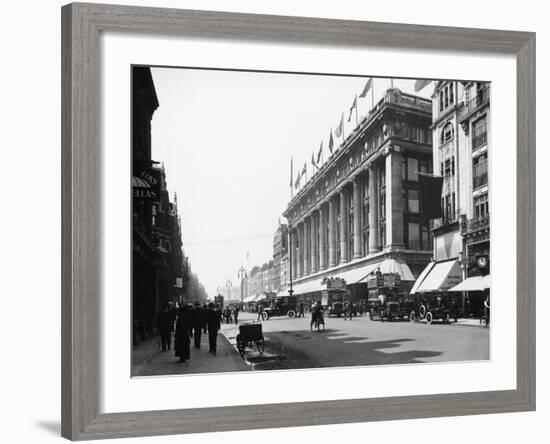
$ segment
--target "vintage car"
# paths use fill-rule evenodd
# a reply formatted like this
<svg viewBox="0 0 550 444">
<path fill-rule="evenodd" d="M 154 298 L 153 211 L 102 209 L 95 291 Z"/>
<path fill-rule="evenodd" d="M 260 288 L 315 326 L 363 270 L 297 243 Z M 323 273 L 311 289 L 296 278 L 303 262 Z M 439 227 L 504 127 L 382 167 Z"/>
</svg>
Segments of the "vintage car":
<svg viewBox="0 0 550 444">
<path fill-rule="evenodd" d="M 411 312 L 409 317 L 411 322 L 423 320 L 429 325 L 435 320 L 439 320 L 443 323 L 450 323 L 451 306 L 446 294 L 424 294 L 421 299 L 417 299 L 415 305 L 415 309 Z"/>
<path fill-rule="evenodd" d="M 265 321 L 272 317 L 277 316 L 288 316 L 289 318 L 293 318 L 296 316 L 297 296 L 285 296 L 283 297 L 277 297 L 271 300 L 270 304 L 263 310 L 263 314 L 262 316 Z"/>
<path fill-rule="evenodd" d="M 340 317 L 344 314 L 344 304 L 341 302 L 334 302 L 328 307 L 327 312 L 329 317 L 335 316 Z"/>
</svg>

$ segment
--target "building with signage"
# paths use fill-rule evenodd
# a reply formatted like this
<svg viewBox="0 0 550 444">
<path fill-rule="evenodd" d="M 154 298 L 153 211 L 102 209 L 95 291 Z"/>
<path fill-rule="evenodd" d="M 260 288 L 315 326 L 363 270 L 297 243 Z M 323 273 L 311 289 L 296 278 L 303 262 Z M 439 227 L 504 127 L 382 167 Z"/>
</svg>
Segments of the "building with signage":
<svg viewBox="0 0 550 444">
<path fill-rule="evenodd" d="M 433 162 L 435 174 L 443 177 L 441 204 L 443 216 L 433 221 L 434 260 L 422 274 L 414 288 L 414 292 L 452 291 L 461 299 L 466 312 L 478 316 L 481 312 L 490 282 L 490 266 L 489 259 L 490 243 L 489 190 L 490 176 L 489 163 L 490 141 L 490 85 L 485 82 L 466 82 L 440 81 L 435 84 L 433 96 Z"/>
<path fill-rule="evenodd" d="M 395 88 L 390 88 L 328 159 L 293 198 L 284 212 L 288 222 L 292 262 L 292 293 L 307 298 L 316 298 L 323 289 L 324 278 L 341 278 L 346 282 L 348 297 L 357 302 L 368 298 L 367 279 L 377 270 L 383 273 L 399 273 L 400 279 L 398 291 L 408 293 L 416 278 L 430 261 L 432 254 L 432 242 L 429 221 L 420 212 L 419 173 L 432 173 L 432 105 L 430 100 L 405 93 Z"/>
<path fill-rule="evenodd" d="M 155 111 L 159 105 L 150 69 L 146 67 L 134 67 L 132 79 L 133 94 L 132 99 L 132 277 L 132 302 L 134 333 L 134 343 L 145 336 L 155 328 L 156 315 L 162 306 L 169 301 L 177 301 L 182 299 L 186 283 L 188 282 L 187 263 L 182 250 L 180 222 L 177 209 L 177 201 L 171 202 L 167 187 L 164 168 L 151 159 L 151 120 Z"/>
</svg>

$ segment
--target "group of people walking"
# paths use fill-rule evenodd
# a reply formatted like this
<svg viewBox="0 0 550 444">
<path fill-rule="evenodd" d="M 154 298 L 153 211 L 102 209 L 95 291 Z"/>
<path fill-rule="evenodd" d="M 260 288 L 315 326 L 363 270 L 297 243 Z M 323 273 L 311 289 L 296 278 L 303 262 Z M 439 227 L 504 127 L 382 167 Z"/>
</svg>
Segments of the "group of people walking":
<svg viewBox="0 0 550 444">
<path fill-rule="evenodd" d="M 223 317 L 225 321 L 226 324 L 230 324 L 233 323 L 238 324 L 238 319 L 240 310 L 238 305 L 236 305 L 232 307 L 227 306 L 223 311 Z"/>
<path fill-rule="evenodd" d="M 184 362 L 190 359 L 190 353 L 191 339 L 194 338 L 194 345 L 196 349 L 201 349 L 201 338 L 203 333 L 208 334 L 209 342 L 209 352 L 215 356 L 217 347 L 217 336 L 221 326 L 221 313 L 213 303 L 201 305 L 197 302 L 194 306 L 190 305 L 184 304 L 177 308 L 170 301 L 157 316 L 157 324 L 162 351 L 169 351 L 171 347 L 171 338 L 173 333 L 175 339 L 174 344 L 175 356 L 179 358 L 179 362 Z"/>
</svg>

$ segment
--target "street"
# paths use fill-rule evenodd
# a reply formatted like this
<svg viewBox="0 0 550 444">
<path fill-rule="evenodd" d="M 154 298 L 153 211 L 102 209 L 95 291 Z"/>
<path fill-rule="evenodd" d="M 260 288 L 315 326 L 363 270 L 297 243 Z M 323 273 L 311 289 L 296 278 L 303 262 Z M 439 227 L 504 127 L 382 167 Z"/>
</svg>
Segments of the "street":
<svg viewBox="0 0 550 444">
<path fill-rule="evenodd" d="M 364 365 L 405 364 L 413 363 L 485 360 L 490 359 L 489 346 L 489 329 L 473 325 L 451 325 L 402 322 L 386 322 L 372 321 L 366 316 L 355 317 L 352 321 L 341 318 L 325 318 L 325 331 L 310 331 L 310 317 L 301 318 L 276 317 L 263 322 L 263 332 L 266 343 L 263 357 L 251 349 L 247 349 L 246 359 L 254 370 L 267 369 L 288 369 Z M 237 326 L 224 324 L 222 332 L 234 345 L 237 332 Z M 257 319 L 257 314 L 242 313 L 238 321 L 243 322 Z"/>
<path fill-rule="evenodd" d="M 364 365 L 386 365 L 439 362 L 486 360 L 490 358 L 489 347 L 489 329 L 475 325 L 436 324 L 428 325 L 424 323 L 370 321 L 367 315 L 356 317 L 351 321 L 340 318 L 325 318 L 325 331 L 310 331 L 310 317 L 300 318 L 275 317 L 261 323 L 266 347 L 261 355 L 255 347 L 247 347 L 244 359 L 240 357 L 236 348 L 236 336 L 239 328 L 234 324 L 223 324 L 218 341 L 218 353 L 216 358 L 207 352 L 207 337 L 203 334 L 201 350 L 191 347 L 191 359 L 183 364 L 177 363 L 172 352 L 159 351 L 156 340 L 151 340 L 140 352 L 134 351 L 133 376 L 229 372 L 255 370 L 294 369 Z M 254 313 L 241 313 L 239 323 L 255 321 L 258 316 Z"/>
</svg>

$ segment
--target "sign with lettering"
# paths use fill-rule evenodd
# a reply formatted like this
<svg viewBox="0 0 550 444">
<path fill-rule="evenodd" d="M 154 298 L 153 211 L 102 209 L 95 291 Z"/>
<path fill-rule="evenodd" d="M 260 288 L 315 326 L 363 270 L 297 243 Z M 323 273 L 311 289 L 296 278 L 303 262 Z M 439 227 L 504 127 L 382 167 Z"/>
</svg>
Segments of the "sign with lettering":
<svg viewBox="0 0 550 444">
<path fill-rule="evenodd" d="M 346 288 L 346 282 L 344 279 L 340 278 L 336 278 L 331 277 L 331 278 L 324 278 L 322 284 L 326 285 L 327 290 L 331 289 L 338 290 L 345 290 Z"/>
<path fill-rule="evenodd" d="M 132 178 L 132 188 L 133 198 L 138 199 L 142 199 L 159 200 L 160 192 L 160 170 L 148 167 L 138 168 L 135 175 Z"/>
</svg>

